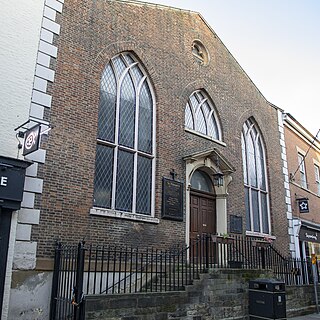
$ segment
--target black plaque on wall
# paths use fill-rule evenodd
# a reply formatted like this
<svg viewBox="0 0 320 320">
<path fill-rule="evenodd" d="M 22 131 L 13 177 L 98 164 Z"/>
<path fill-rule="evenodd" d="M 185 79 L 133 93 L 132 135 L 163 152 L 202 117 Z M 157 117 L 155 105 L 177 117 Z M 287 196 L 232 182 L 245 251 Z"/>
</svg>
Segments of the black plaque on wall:
<svg viewBox="0 0 320 320">
<path fill-rule="evenodd" d="M 240 216 L 230 215 L 230 232 L 233 233 L 242 234 L 242 217 Z"/>
<path fill-rule="evenodd" d="M 179 221 L 183 221 L 183 183 L 175 180 L 170 179 L 163 177 L 162 194 L 162 218 L 170 219 Z"/>
</svg>

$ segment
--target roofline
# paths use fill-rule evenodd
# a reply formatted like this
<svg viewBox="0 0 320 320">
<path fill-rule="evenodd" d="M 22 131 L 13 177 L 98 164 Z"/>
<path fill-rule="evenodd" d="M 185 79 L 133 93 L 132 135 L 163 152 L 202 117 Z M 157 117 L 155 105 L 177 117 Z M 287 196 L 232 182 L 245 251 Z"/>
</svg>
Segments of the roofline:
<svg viewBox="0 0 320 320">
<path fill-rule="evenodd" d="M 249 76 L 246 71 L 245 71 L 237 60 L 229 50 L 228 48 L 217 34 L 212 28 L 209 24 L 200 13 L 196 12 L 194 13 L 197 13 L 213 34 L 218 38 L 221 43 L 225 48 L 229 54 L 249 80 L 254 86 L 265 101 L 267 103 L 271 106 L 272 106 L 260 90 L 257 86 Z"/>
<path fill-rule="evenodd" d="M 177 10 L 175 11 L 180 11 L 188 13 L 192 13 L 199 14 L 198 12 L 186 9 L 183 9 L 167 5 L 164 5 L 155 3 L 151 3 L 146 1 L 132 0 L 113 0 L 114 1 L 119 2 L 137 4 L 135 5 L 143 6 L 145 5 L 159 8 Z M 108 1 L 112 1 L 112 0 L 108 0 Z"/>
<path fill-rule="evenodd" d="M 268 101 L 269 105 L 277 110 L 278 110 L 283 113 L 285 113 L 284 109 L 281 108 Z"/>
<path fill-rule="evenodd" d="M 307 129 L 297 120 L 289 113 L 285 113 L 284 111 L 284 124 L 290 129 L 297 132 L 299 134 L 303 136 L 309 143 L 313 142 L 314 146 L 320 149 L 320 139 L 315 136 Z M 319 134 L 320 130 L 319 130 L 317 134 Z"/>
<path fill-rule="evenodd" d="M 243 73 L 245 74 L 248 79 L 253 85 L 265 101 L 267 103 L 272 107 L 276 109 L 278 109 L 277 107 L 269 103 L 269 102 L 257 86 L 242 67 L 238 61 L 235 58 L 221 39 L 202 15 L 202 14 L 196 11 L 189 10 L 185 9 L 181 9 L 176 7 L 173 7 L 166 5 L 157 4 L 135 0 L 118 0 L 116 1 L 122 2 L 131 3 L 139 5 L 146 5 L 167 9 L 171 9 L 194 14 L 198 15 L 200 18 L 205 24 L 213 34 L 214 34 L 224 47 L 232 58 L 240 68 Z"/>
</svg>

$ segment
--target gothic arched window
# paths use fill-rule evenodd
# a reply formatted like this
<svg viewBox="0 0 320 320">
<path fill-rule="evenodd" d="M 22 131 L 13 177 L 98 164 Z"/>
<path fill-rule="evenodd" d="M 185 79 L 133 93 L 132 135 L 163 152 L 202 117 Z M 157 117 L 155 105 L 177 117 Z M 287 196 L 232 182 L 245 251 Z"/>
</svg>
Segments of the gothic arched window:
<svg viewBox="0 0 320 320">
<path fill-rule="evenodd" d="M 256 125 L 249 119 L 244 123 L 241 136 L 244 179 L 245 195 L 246 219 L 246 225 L 247 231 L 264 234 L 270 234 L 270 223 L 269 202 L 268 187 L 266 169 L 266 161 L 265 150 L 261 135 Z"/>
<path fill-rule="evenodd" d="M 115 210 L 148 215 L 152 215 L 154 204 L 153 196 L 155 156 L 155 104 L 150 83 L 142 67 L 131 53 L 121 53 L 111 59 L 103 71 L 100 84 L 100 97 L 96 155 L 94 190 L 94 206 Z"/>
<path fill-rule="evenodd" d="M 198 90 L 193 92 L 189 99 L 185 108 L 185 127 L 192 130 L 216 140 L 221 140 L 221 134 L 219 122 L 216 116 L 216 113 L 214 107 L 209 98 L 203 91 Z"/>
</svg>

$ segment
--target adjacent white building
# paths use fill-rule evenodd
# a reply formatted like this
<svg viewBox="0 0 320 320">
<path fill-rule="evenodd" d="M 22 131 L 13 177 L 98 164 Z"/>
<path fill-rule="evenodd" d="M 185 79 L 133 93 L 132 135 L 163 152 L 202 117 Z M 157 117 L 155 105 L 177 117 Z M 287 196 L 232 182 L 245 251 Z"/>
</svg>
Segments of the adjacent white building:
<svg viewBox="0 0 320 320">
<path fill-rule="evenodd" d="M 33 279 L 27 271 L 35 268 L 37 243 L 31 241 L 32 226 L 39 223 L 40 211 L 34 208 L 36 195 L 42 193 L 42 180 L 38 178 L 38 165 L 45 162 L 45 150 L 37 150 L 24 158 L 18 144 L 23 144 L 23 139 L 17 135 L 40 122 L 42 133 L 51 125 L 44 120 L 45 109 L 51 106 L 51 96 L 47 94 L 47 84 L 54 81 L 54 71 L 50 68 L 51 61 L 57 57 L 57 48 L 53 45 L 54 37 L 59 35 L 60 27 L 56 22 L 56 16 L 62 12 L 64 0 L 14 0 L 8 1 L 0 0 L 0 26 L 1 30 L 0 53 L 0 95 L 1 99 L 0 134 L 0 166 L 1 172 L 0 199 L 0 213 L 1 237 L 0 244 L 1 258 L 6 257 L 2 262 L 0 276 L 0 318 L 4 320 L 11 319 L 48 319 L 47 311 L 42 311 L 42 304 L 48 305 L 50 291 L 42 289 L 49 282 L 42 282 L 40 287 L 28 288 L 28 282 L 32 286 Z M 18 194 L 14 171 L 19 170 L 23 173 L 24 187 L 21 191 L 22 200 L 8 200 L 8 192 L 13 190 Z M 39 290 L 43 290 L 43 301 L 34 301 L 30 293 Z M 21 286 L 16 279 L 17 274 L 23 280 Z M 25 290 L 29 291 L 26 296 Z M 21 206 L 20 210 L 15 209 Z"/>
</svg>

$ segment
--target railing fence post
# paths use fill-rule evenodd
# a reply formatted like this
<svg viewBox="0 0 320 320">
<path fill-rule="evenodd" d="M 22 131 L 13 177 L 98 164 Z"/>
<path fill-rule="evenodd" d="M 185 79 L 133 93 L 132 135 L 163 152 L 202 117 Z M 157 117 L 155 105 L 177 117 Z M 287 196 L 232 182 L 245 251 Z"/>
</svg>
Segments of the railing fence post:
<svg viewBox="0 0 320 320">
<path fill-rule="evenodd" d="M 78 244 L 77 261 L 76 280 L 76 284 L 74 288 L 74 299 L 73 303 L 74 307 L 74 320 L 81 320 L 82 311 L 83 307 L 82 303 L 83 297 L 83 288 L 84 266 L 84 258 L 85 254 L 84 243 L 83 241 Z"/>
<path fill-rule="evenodd" d="M 205 238 L 206 242 L 205 240 L 205 255 L 206 257 L 205 256 L 206 262 L 206 270 L 210 269 L 209 268 L 209 235 L 206 235 Z"/>
<path fill-rule="evenodd" d="M 53 274 L 52 287 L 51 293 L 50 314 L 50 320 L 55 320 L 56 318 L 57 295 L 58 294 L 59 280 L 60 263 L 61 251 L 62 246 L 61 242 L 57 242 L 56 245 L 55 251 L 54 266 Z"/>
<path fill-rule="evenodd" d="M 262 269 L 265 269 L 266 267 L 266 251 L 264 247 L 262 247 L 260 248 L 261 260 L 261 265 Z"/>
</svg>

